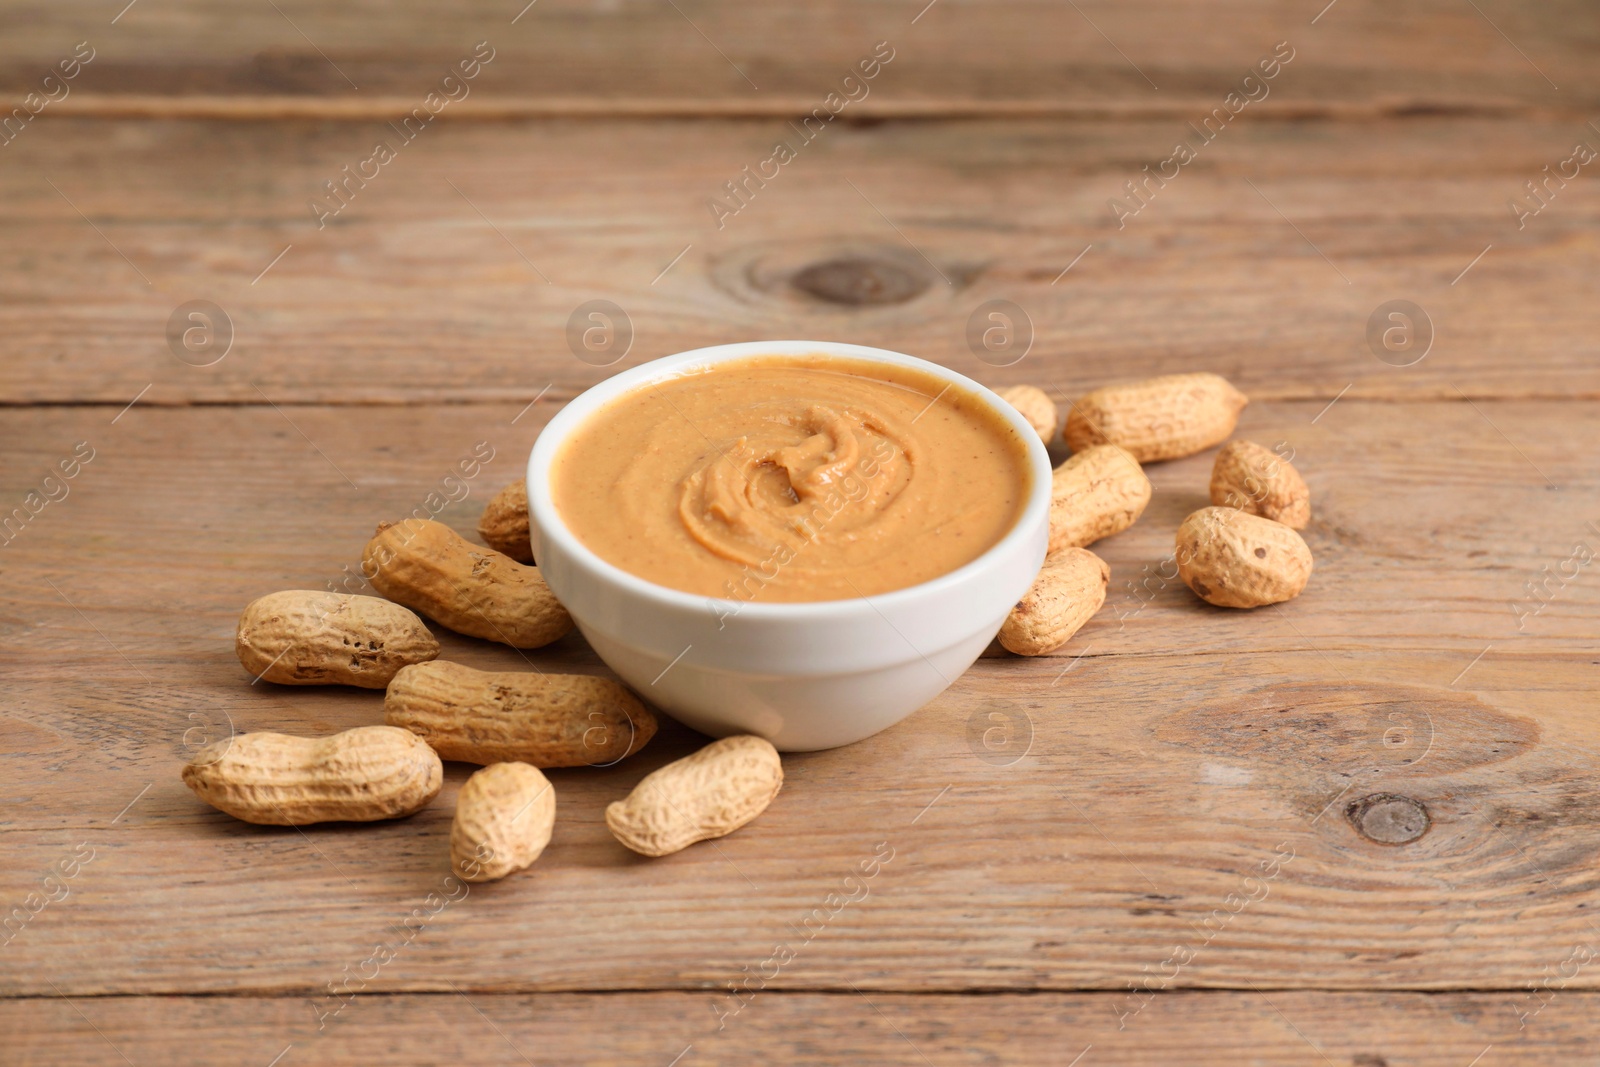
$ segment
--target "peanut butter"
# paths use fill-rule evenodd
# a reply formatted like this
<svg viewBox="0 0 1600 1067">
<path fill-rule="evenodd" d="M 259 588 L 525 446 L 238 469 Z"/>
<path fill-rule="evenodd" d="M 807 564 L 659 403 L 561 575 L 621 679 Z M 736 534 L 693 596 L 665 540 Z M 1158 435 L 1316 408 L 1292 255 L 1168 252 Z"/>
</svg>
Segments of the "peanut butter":
<svg viewBox="0 0 1600 1067">
<path fill-rule="evenodd" d="M 796 602 L 841 599 L 887 592 L 927 581 L 970 562 L 1001 540 L 1021 514 L 1031 484 L 1025 443 L 1014 429 L 979 398 L 920 370 L 836 357 L 773 357 L 719 363 L 624 394 L 591 415 L 565 442 L 552 466 L 551 481 L 554 506 L 571 532 L 598 556 L 639 577 L 677 590 L 740 601 Z"/>
</svg>

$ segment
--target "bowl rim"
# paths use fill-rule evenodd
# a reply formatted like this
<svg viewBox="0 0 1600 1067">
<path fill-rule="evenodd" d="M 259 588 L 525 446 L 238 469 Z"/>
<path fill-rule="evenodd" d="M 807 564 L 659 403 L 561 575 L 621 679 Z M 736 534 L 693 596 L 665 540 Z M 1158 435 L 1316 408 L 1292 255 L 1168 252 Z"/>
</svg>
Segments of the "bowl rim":
<svg viewBox="0 0 1600 1067">
<path fill-rule="evenodd" d="M 556 540 L 567 557 L 592 575 L 665 607 L 701 612 L 729 605 L 728 616 L 744 621 L 799 621 L 879 614 L 961 586 L 992 566 L 993 560 L 1023 548 L 1040 523 L 1048 524 L 1053 469 L 1043 439 L 1016 409 L 990 389 L 951 368 L 901 352 L 843 342 L 800 340 L 771 340 L 727 343 L 692 349 L 651 360 L 607 378 L 578 394 L 553 416 L 540 433 L 529 455 L 526 483 L 531 518 L 541 542 Z M 984 401 L 1018 432 L 1027 453 L 1030 481 L 1025 508 L 1002 537 L 980 555 L 957 568 L 916 584 L 877 594 L 827 600 L 765 603 L 693 593 L 668 587 L 628 572 L 589 549 L 562 521 L 552 497 L 548 475 L 559 448 L 576 428 L 607 403 L 648 383 L 681 377 L 686 369 L 763 356 L 809 356 L 813 355 L 889 364 L 921 370 Z"/>
</svg>

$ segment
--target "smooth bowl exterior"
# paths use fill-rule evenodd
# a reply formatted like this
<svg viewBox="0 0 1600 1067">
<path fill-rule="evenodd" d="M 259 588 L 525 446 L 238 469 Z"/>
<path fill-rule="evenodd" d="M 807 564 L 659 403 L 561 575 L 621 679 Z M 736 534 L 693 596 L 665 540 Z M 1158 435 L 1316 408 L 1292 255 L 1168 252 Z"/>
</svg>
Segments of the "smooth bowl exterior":
<svg viewBox="0 0 1600 1067">
<path fill-rule="evenodd" d="M 623 372 L 579 395 L 551 420 L 531 451 L 527 479 L 531 531 L 540 571 L 599 656 L 643 698 L 693 728 L 716 737 L 742 733 L 761 735 L 785 752 L 824 749 L 858 741 L 898 722 L 942 692 L 979 656 L 1039 572 L 1047 547 L 1051 467 L 1043 442 L 1020 414 L 986 388 L 951 370 L 904 354 L 864 346 L 812 341 L 763 341 L 716 346 L 665 357 Z M 1022 516 L 1009 532 L 978 559 L 938 578 L 900 590 L 856 599 L 792 603 L 745 602 L 686 593 L 649 582 L 599 558 L 570 534 L 553 505 L 548 472 L 564 440 L 597 409 L 626 392 L 732 360 L 782 356 L 829 356 L 914 367 L 983 399 L 1014 426 L 1027 447 L 1031 481 Z"/>
</svg>

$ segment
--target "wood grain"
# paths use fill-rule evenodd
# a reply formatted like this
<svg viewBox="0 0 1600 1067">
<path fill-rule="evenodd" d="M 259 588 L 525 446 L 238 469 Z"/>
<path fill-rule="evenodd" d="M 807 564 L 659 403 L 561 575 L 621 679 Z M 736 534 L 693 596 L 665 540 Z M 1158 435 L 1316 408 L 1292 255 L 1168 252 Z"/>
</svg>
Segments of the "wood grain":
<svg viewBox="0 0 1600 1067">
<path fill-rule="evenodd" d="M 707 202 L 793 130 L 784 122 L 518 122 L 426 128 L 321 231 L 307 203 L 393 131 L 383 124 L 43 121 L 5 149 L 16 165 L 0 170 L 0 324 L 11 356 L 0 363 L 0 399 L 9 403 L 95 401 L 120 408 L 149 387 L 140 403 L 375 403 L 568 397 L 616 370 L 688 347 L 767 336 L 849 340 L 907 351 L 1001 383 L 1046 378 L 1079 390 L 1113 379 L 1202 368 L 1222 372 L 1257 398 L 1600 396 L 1600 312 L 1583 287 L 1600 266 L 1600 204 L 1584 179 L 1569 185 L 1520 231 L 1508 201 L 1587 133 L 1580 122 L 1423 118 L 1348 126 L 1258 121 L 1247 112 L 1120 230 L 1106 205 L 1145 164 L 1162 160 L 1185 123 L 939 122 L 828 130 L 718 228 Z M 791 284 L 803 270 L 843 258 L 904 281 L 914 296 L 900 303 L 864 305 L 818 299 Z M 1032 321 L 1033 347 L 1020 362 L 975 355 L 967 331 L 991 299 L 1015 302 Z M 167 332 L 179 306 L 196 299 L 221 305 L 236 334 L 227 357 L 175 355 Z M 1380 361 L 1367 338 L 1379 306 L 1400 298 L 1420 304 L 1433 325 L 1433 347 Z M 631 320 L 632 346 L 580 360 L 569 346 L 569 324 L 591 300 L 612 300 Z"/>
<path fill-rule="evenodd" d="M 1093 546 L 1114 568 L 1099 620 L 1057 655 L 1122 656 L 1140 654 L 1318 652 L 1336 664 L 1347 652 L 1440 652 L 1468 661 L 1492 643 L 1489 658 L 1522 649 L 1579 654 L 1590 651 L 1600 589 L 1585 567 L 1565 564 L 1578 541 L 1599 544 L 1596 470 L 1586 457 L 1600 450 L 1600 411 L 1577 401 L 1374 403 L 1344 398 L 1336 403 L 1256 401 L 1242 415 L 1237 435 L 1289 451 L 1310 485 L 1314 520 L 1304 533 L 1317 562 L 1307 593 L 1289 604 L 1250 613 L 1201 605 L 1166 566 L 1181 519 L 1205 505 L 1214 451 L 1146 468 L 1155 492 L 1144 517 L 1131 530 Z M 9 409 L 0 414 L 14 444 L 0 469 L 0 515 L 9 513 L 80 440 L 97 451 L 61 503 L 50 504 L 0 551 L 10 594 L 50 626 L 17 624 L 9 636 L 23 672 L 59 670 L 74 652 L 59 645 L 63 626 L 81 630 L 82 622 L 44 580 L 48 578 L 82 606 L 141 667 L 195 654 L 233 667 L 230 634 L 243 604 L 277 588 L 346 588 L 375 523 L 441 505 L 440 517 L 474 540 L 477 514 L 494 490 L 522 475 L 527 453 L 555 406 L 542 401 L 523 413 L 523 405 L 446 405 L 428 408 L 283 406 L 108 409 L 98 407 Z M 459 504 L 448 504 L 444 480 L 481 440 L 492 455 Z M 100 578 L 113 563 L 119 573 L 138 573 L 138 582 Z M 180 628 L 167 597 L 186 597 Z M 88 575 L 64 561 L 101 560 Z M 194 574 L 197 559 L 206 561 L 203 582 Z"/>
<path fill-rule="evenodd" d="M 135 6 L 121 15 L 92 3 L 30 0 L 9 6 L 0 40 L 0 87 L 17 96 L 31 90 L 73 43 L 88 38 L 100 53 L 82 77 L 80 92 L 100 94 L 420 98 L 475 42 L 490 41 L 497 54 L 475 94 L 498 99 L 678 100 L 709 103 L 821 99 L 882 39 L 898 53 L 874 89 L 879 99 L 975 103 L 1042 100 L 1093 106 L 1137 100 L 1167 106 L 1218 99 L 1279 41 L 1293 42 L 1297 63 L 1277 88 L 1283 99 L 1316 106 L 1339 101 L 1382 102 L 1419 109 L 1512 103 L 1585 112 L 1597 99 L 1590 57 L 1596 30 L 1593 10 L 1573 0 L 1528 7 L 1498 1 L 1472 5 L 1423 0 L 1399 8 L 1370 0 L 1343 0 L 1334 8 L 1275 0 L 1230 0 L 1198 6 L 1175 0 L 1071 4 L 905 0 L 823 0 L 795 10 L 755 8 L 723 0 L 686 0 L 680 3 L 474 0 L 449 6 L 357 0 L 334 8 L 308 0 L 245 6 L 224 16 L 197 0 Z"/>
<path fill-rule="evenodd" d="M 560 803 L 555 839 L 535 869 L 445 907 L 372 982 L 370 991 L 715 990 L 761 968 L 779 943 L 800 945 L 771 988 L 884 991 L 1128 989 L 1189 948 L 1171 988 L 1520 989 L 1592 943 L 1600 812 L 1592 646 L 1597 599 L 1586 571 L 1519 630 L 1509 599 L 1590 533 L 1595 409 L 1579 402 L 1369 403 L 1345 398 L 1317 419 L 1320 403 L 1260 403 L 1246 410 L 1242 433 L 1295 441 L 1319 517 L 1307 533 L 1320 566 L 1305 596 L 1275 613 L 1223 613 L 1170 586 L 1124 620 L 1109 606 L 1054 660 L 986 659 L 911 720 L 854 747 L 787 759 L 785 791 L 758 822 L 717 844 L 651 863 L 626 853 L 603 828 L 602 807 L 697 740 L 674 726 L 637 758 L 607 770 L 552 772 Z M 374 522 L 417 507 L 479 439 L 497 449 L 467 498 L 439 515 L 466 532 L 489 492 L 514 476 L 548 406 L 461 405 L 408 408 L 147 408 L 116 414 L 102 407 L 17 408 L 1 413 L 9 442 L 0 490 L 17 502 L 78 439 L 94 441 L 95 458 L 0 554 L 10 703 L 0 724 L 1 903 L 22 904 L 58 860 L 82 846 L 95 857 L 6 944 L 0 991 L 8 995 L 231 992 L 312 994 L 357 966 L 444 882 L 451 801 L 469 768 L 451 764 L 440 801 L 411 819 L 386 825 L 278 830 L 242 825 L 202 806 L 181 786 L 176 771 L 193 747 L 237 729 L 325 732 L 378 719 L 377 694 L 252 685 L 231 654 L 238 608 L 263 591 L 338 581 Z M 1157 495 L 1141 524 L 1103 545 L 1116 581 L 1165 554 L 1176 519 L 1203 499 L 1209 456 L 1152 467 Z M 446 655 L 483 668 L 605 670 L 576 636 L 527 656 L 445 633 Z M 805 922 L 882 841 L 895 855 L 861 896 L 807 937 Z M 1427 832 L 1403 845 L 1379 843 L 1400 824 L 1363 823 L 1364 802 L 1387 794 L 1426 812 Z"/>
<path fill-rule="evenodd" d="M 829 0 L 784 10 L 712 0 L 564 0 L 242 5 L 21 0 L 0 13 L 0 279 L 0 855 L 0 1063 L 507 1063 L 1345 1064 L 1362 1067 L 1572 1063 L 1594 1047 L 1600 802 L 1596 661 L 1600 336 L 1600 211 L 1588 176 L 1526 190 L 1599 135 L 1595 12 L 1581 3 L 1228 0 L 1221 3 Z M 917 353 L 997 386 L 1035 382 L 1062 402 L 1110 380 L 1200 369 L 1222 372 L 1253 397 L 1238 434 L 1293 453 L 1313 492 L 1315 575 L 1302 598 L 1254 613 L 1208 608 L 1171 575 L 1172 531 L 1206 499 L 1211 453 L 1148 468 L 1156 496 L 1136 527 L 1094 547 L 1114 569 L 1106 606 L 1058 655 L 1025 661 L 994 648 L 941 697 L 899 726 L 844 750 L 787 757 L 785 790 L 749 828 L 656 862 L 627 853 L 604 829 L 604 805 L 705 740 L 670 721 L 644 753 L 613 768 L 551 771 L 560 800 L 554 841 L 532 870 L 471 890 L 448 879 L 450 809 L 472 767 L 447 763 L 444 794 L 412 819 L 361 827 L 254 828 L 203 806 L 177 772 L 203 743 L 257 728 L 320 734 L 381 719 L 378 693 L 252 684 L 231 652 L 237 611 L 254 596 L 289 586 L 359 591 L 358 552 L 378 520 L 431 513 L 466 534 L 559 404 L 616 371 L 676 350 L 753 337 L 843 339 Z M 1295 58 L 1177 177 L 1128 194 L 1282 40 Z M 441 631 L 446 657 L 487 669 L 609 673 L 578 635 L 526 654 Z M 393 129 L 482 40 L 494 59 L 413 141 Z M 794 130 L 882 40 L 895 56 L 814 140 Z M 1031 342 L 996 356 L 972 347 L 993 300 L 1019 307 Z M 233 341 L 221 359 L 178 342 L 194 300 L 219 305 Z M 632 343 L 597 355 L 572 341 L 600 299 L 622 308 Z M 81 40 L 96 56 L 35 121 L 16 111 Z M 1395 354 L 1375 342 L 1400 299 L 1421 307 L 1431 344 Z M 383 138 L 398 154 L 336 201 L 329 190 Z M 746 177 L 783 139 L 798 155 L 762 185 Z"/>
<path fill-rule="evenodd" d="M 1540 1004 L 1520 994 L 1460 994 L 1240 992 L 1174 994 L 1161 997 L 1119 1032 L 1111 994 L 1056 994 L 917 997 L 891 994 L 763 994 L 718 1033 L 705 995 L 670 994 L 497 996 L 466 989 L 458 993 L 357 998 L 339 1019 L 320 1032 L 304 998 L 48 998 L 0 1002 L 10 1063 L 72 1066 L 128 1061 L 133 1063 L 266 1064 L 282 1053 L 282 1063 L 499 1065 L 510 1062 L 616 1064 L 744 1064 L 922 1063 L 954 1067 L 997 1063 L 1062 1067 L 1081 1054 L 1079 1064 L 1314 1067 L 1462 1067 L 1474 1061 L 1525 1066 L 1578 1062 L 1593 1048 L 1595 994 L 1559 993 L 1520 1030 L 1522 1017 Z"/>
<path fill-rule="evenodd" d="M 283 830 L 248 827 L 202 806 L 177 780 L 187 745 L 233 726 L 319 733 L 377 720 L 375 696 L 256 693 L 244 678 L 202 686 L 178 672 L 149 686 L 19 683 L 8 725 L 5 900 L 22 907 L 59 858 L 87 852 L 90 862 L 8 943 L 3 993 L 321 992 L 359 970 L 369 992 L 448 991 L 447 981 L 487 990 L 722 989 L 767 965 L 771 987 L 880 990 L 1123 989 L 1148 979 L 1158 988 L 1522 988 L 1596 940 L 1594 865 L 1600 845 L 1589 659 L 1522 654 L 1477 667 L 1473 697 L 1447 688 L 1454 660 L 1426 654 L 1347 657 L 1352 684 L 1309 652 L 1240 657 L 1188 656 L 1085 661 L 1059 686 L 1048 673 L 987 660 L 911 720 L 848 750 L 786 759 L 786 789 L 757 823 L 717 844 L 654 862 L 632 857 L 605 830 L 602 810 L 645 774 L 698 743 L 682 729 L 665 730 L 644 754 L 608 772 L 551 772 L 560 811 L 553 842 L 530 874 L 473 890 L 412 934 L 402 925 L 445 892 L 451 804 L 470 768 L 451 764 L 440 800 L 409 821 Z M 1397 847 L 1357 832 L 1358 803 L 1377 794 L 1409 798 L 1431 821 L 1421 839 Z M 865 859 L 891 857 L 864 890 L 845 880 Z M 394 955 L 378 975 L 365 962 L 380 944 Z M 775 976 L 768 961 L 783 950 L 794 956 Z M 1594 988 L 1593 971 L 1581 969 L 1573 988 Z"/>
</svg>

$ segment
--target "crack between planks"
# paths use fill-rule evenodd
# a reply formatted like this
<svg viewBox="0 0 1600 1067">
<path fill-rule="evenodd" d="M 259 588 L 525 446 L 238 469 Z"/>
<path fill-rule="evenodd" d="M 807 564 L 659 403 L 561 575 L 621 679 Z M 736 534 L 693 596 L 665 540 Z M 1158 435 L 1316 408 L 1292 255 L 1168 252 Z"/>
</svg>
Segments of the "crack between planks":
<svg viewBox="0 0 1600 1067">
<path fill-rule="evenodd" d="M 549 989 L 466 986 L 453 985 L 449 988 L 426 988 L 361 992 L 363 998 L 458 997 L 461 992 L 482 997 L 601 997 L 722 995 L 723 989 L 709 986 L 657 986 L 630 988 L 571 988 Z M 240 1000 L 288 1000 L 323 994 L 319 987 L 285 987 L 250 990 L 134 991 L 0 994 L 0 1002 L 51 1001 L 62 998 L 91 1000 L 129 998 Z M 1122 987 L 1043 986 L 1024 987 L 986 986 L 946 989 L 899 987 L 868 987 L 877 995 L 937 998 L 980 998 L 1070 996 L 1115 998 L 1128 995 Z M 1427 988 L 1399 985 L 1341 986 L 1266 986 L 1275 993 L 1381 997 L 1397 995 L 1431 997 L 1527 995 L 1526 985 L 1509 984 Z M 1148 991 L 1158 997 L 1260 995 L 1260 984 L 1221 985 L 1174 987 Z M 820 996 L 857 998 L 861 991 L 850 986 L 815 986 L 763 988 L 762 996 Z M 1567 989 L 1563 992 L 1577 997 L 1600 995 L 1600 988 Z"/>
<path fill-rule="evenodd" d="M 332 96 L 248 94 L 173 95 L 122 93 L 81 93 L 54 105 L 50 118 L 183 119 L 259 122 L 298 121 L 379 122 L 407 112 L 416 102 L 402 96 Z M 774 94 L 756 98 L 589 97 L 525 96 L 462 100 L 438 118 L 451 123 L 557 119 L 632 120 L 644 118 L 693 121 L 706 119 L 766 120 L 807 115 L 817 104 L 811 96 Z M 1100 121 L 1185 119 L 1216 104 L 1210 96 L 1198 94 L 1156 102 L 1076 101 L 1046 98 L 912 98 L 863 100 L 835 120 L 844 125 L 868 125 L 888 121 L 932 122 L 1005 118 L 1036 118 Z M 1280 100 L 1255 104 L 1260 121 L 1370 122 L 1376 120 L 1426 120 L 1449 118 L 1583 119 L 1588 115 L 1581 107 L 1536 105 L 1514 100 L 1389 97 L 1343 102 Z"/>
<path fill-rule="evenodd" d="M 270 406 L 297 408 L 420 408 L 498 406 L 526 403 L 524 392 L 503 395 L 442 397 L 432 396 L 280 399 L 271 405 L 260 400 L 218 398 L 141 399 L 140 408 L 182 409 L 187 408 L 266 408 Z M 1600 399 L 1600 389 L 1559 394 L 1551 393 L 1516 394 L 1465 392 L 1411 394 L 1343 394 L 1343 403 L 1367 403 L 1395 405 L 1497 403 L 1590 403 Z M 0 409 L 97 408 L 125 408 L 128 402 L 121 396 L 114 398 L 58 399 L 23 399 L 0 397 Z M 1305 393 L 1270 393 L 1257 390 L 1249 394 L 1252 403 L 1327 403 L 1331 394 Z M 591 386 L 571 391 L 551 391 L 542 397 L 554 403 L 565 403 Z"/>
</svg>

